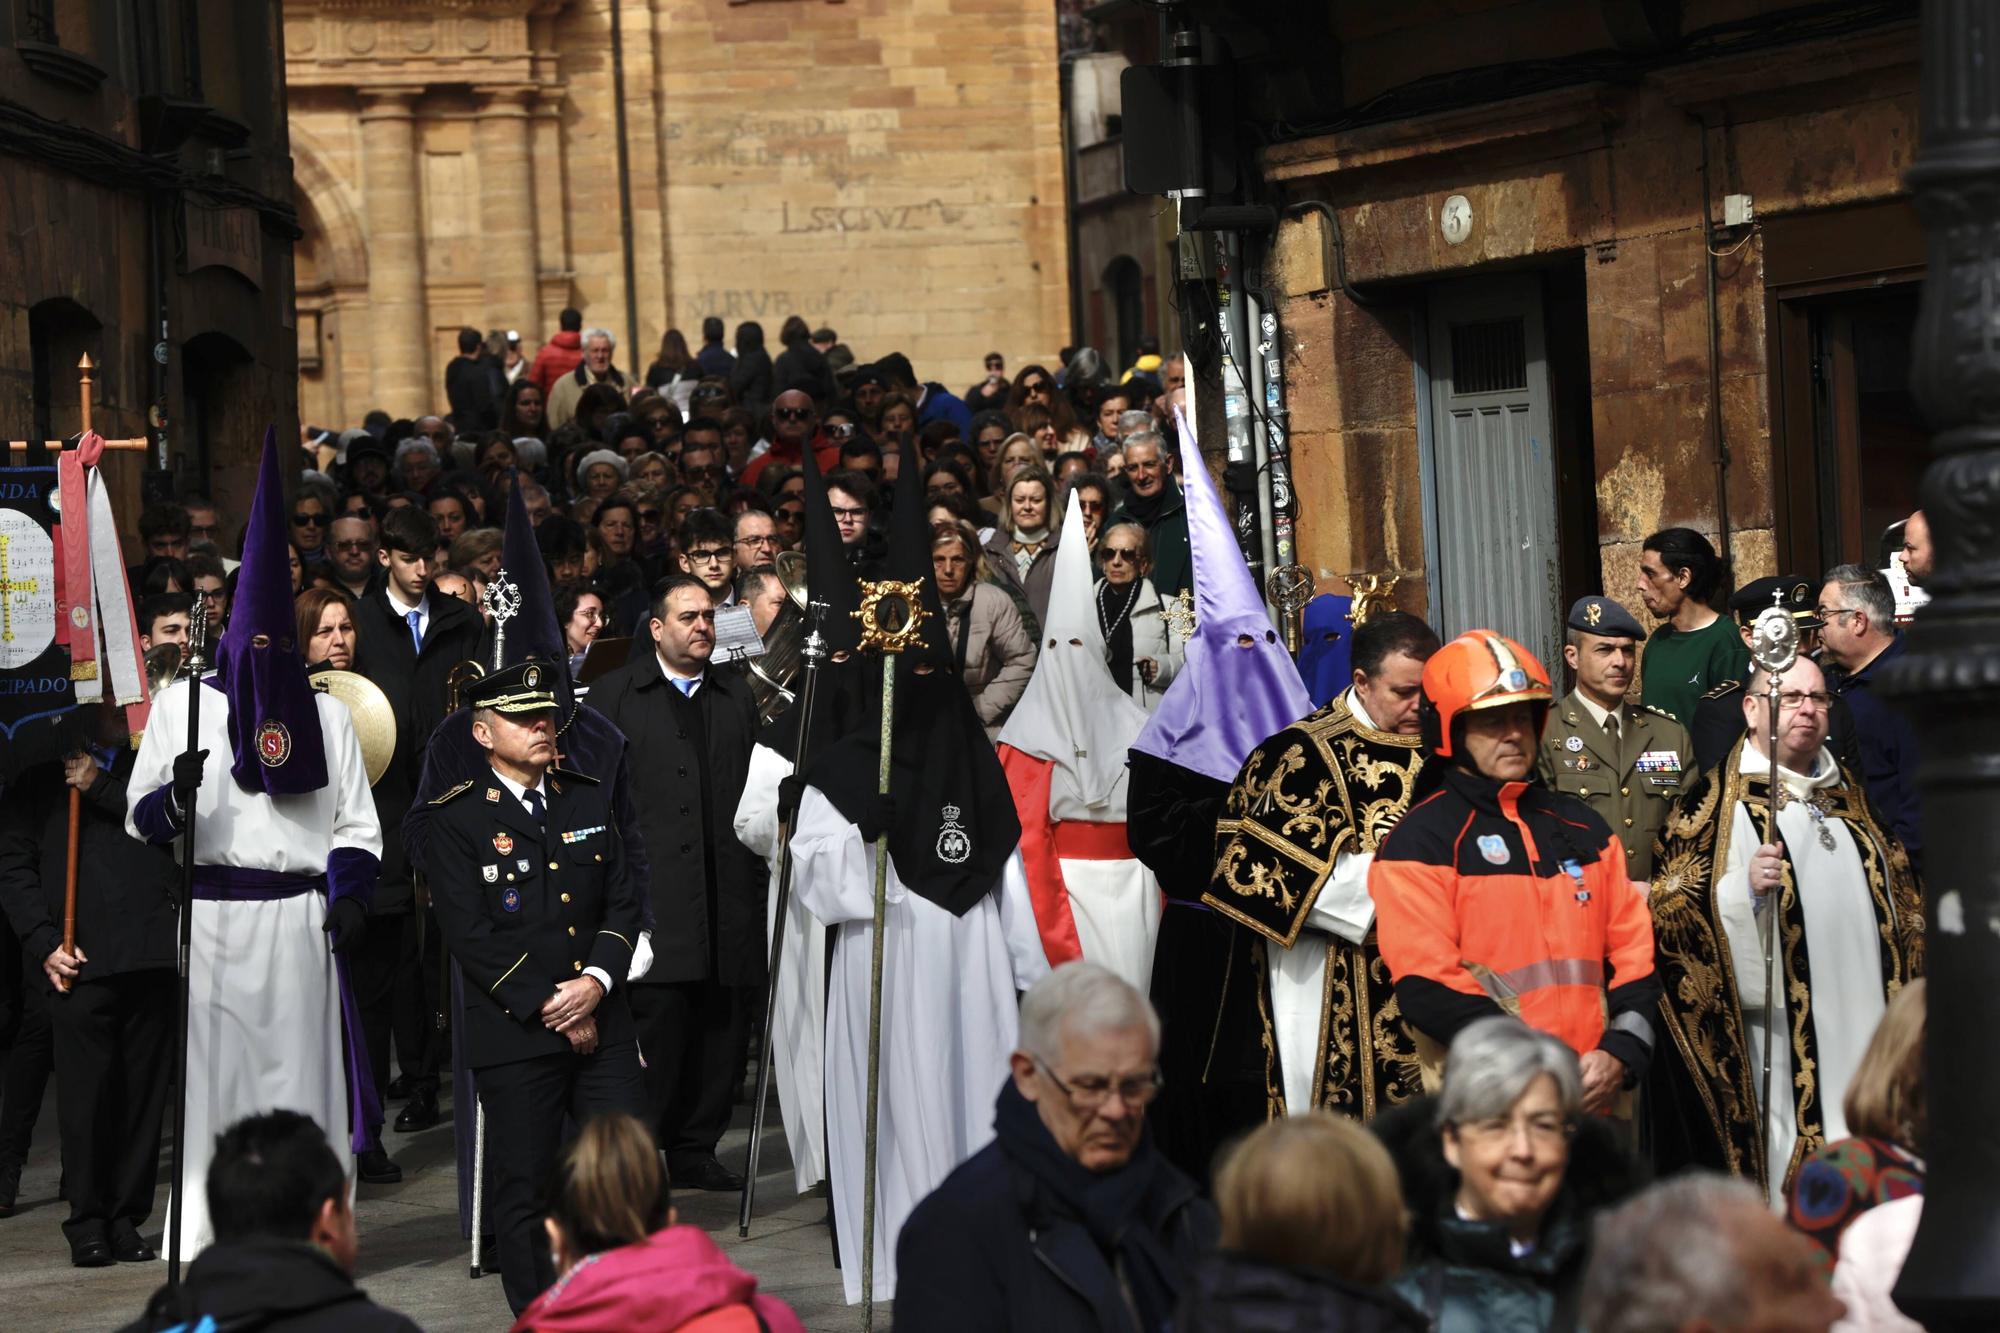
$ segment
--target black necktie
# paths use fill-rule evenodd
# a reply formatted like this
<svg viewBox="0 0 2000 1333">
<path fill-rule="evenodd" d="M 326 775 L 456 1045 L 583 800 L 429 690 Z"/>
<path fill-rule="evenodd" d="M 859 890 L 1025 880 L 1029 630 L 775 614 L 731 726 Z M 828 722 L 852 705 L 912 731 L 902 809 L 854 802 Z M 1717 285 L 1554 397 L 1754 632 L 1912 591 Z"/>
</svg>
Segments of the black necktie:
<svg viewBox="0 0 2000 1333">
<path fill-rule="evenodd" d="M 544 821 L 545 807 L 542 795 L 538 789 L 526 789 L 523 793 L 522 800 L 532 818 L 540 826 Z"/>
</svg>

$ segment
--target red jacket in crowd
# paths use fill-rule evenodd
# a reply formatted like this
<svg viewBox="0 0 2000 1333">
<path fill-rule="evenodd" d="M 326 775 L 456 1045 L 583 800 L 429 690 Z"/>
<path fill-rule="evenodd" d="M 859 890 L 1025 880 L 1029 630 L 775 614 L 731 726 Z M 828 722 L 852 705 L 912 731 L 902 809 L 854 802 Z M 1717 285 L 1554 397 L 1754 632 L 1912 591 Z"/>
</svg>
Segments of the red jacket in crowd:
<svg viewBox="0 0 2000 1333">
<path fill-rule="evenodd" d="M 581 363 L 583 357 L 581 333 L 560 330 L 538 351 L 530 368 L 529 376 L 542 390 L 545 401 L 556 383 L 562 376 L 571 372 Z"/>
</svg>

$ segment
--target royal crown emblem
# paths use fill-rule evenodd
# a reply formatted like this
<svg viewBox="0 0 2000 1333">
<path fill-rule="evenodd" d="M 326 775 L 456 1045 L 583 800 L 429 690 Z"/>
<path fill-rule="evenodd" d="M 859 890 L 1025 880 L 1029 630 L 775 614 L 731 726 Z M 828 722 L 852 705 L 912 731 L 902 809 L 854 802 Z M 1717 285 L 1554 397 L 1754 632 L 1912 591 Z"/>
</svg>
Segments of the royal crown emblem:
<svg viewBox="0 0 2000 1333">
<path fill-rule="evenodd" d="M 958 822 L 962 812 L 960 806 L 947 802 L 941 812 L 943 823 L 936 847 L 936 853 L 941 861 L 955 865 L 964 863 L 970 857 L 971 845 L 968 831 Z"/>
</svg>

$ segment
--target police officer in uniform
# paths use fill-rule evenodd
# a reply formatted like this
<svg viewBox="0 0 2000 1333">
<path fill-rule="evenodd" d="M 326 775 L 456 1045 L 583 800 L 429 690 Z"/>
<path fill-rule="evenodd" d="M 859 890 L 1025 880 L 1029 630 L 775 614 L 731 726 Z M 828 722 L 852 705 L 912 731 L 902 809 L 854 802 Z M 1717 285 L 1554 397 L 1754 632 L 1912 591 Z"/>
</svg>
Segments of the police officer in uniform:
<svg viewBox="0 0 2000 1333">
<path fill-rule="evenodd" d="M 1730 597 L 1730 607 L 1746 644 L 1758 615 L 1774 605 L 1782 605 L 1792 616 L 1799 630 L 1801 652 L 1817 657 L 1817 635 L 1823 624 L 1816 614 L 1819 583 L 1796 575 L 1764 576 L 1743 586 Z M 1690 729 L 1699 768 L 1706 772 L 1720 765 L 1743 734 L 1746 722 L 1742 703 L 1744 681 L 1731 679 L 1719 682 L 1698 701 Z M 1836 694 L 1829 715 L 1828 747 L 1850 770 L 1859 767 L 1852 717 L 1845 702 Z"/>
<path fill-rule="evenodd" d="M 505 1293 L 517 1314 L 555 1278 L 535 1197 L 558 1154 L 566 1115 L 579 1122 L 604 1109 L 641 1113 L 645 1102 L 632 1019 L 623 987 L 644 912 L 606 791 L 595 779 L 555 768 L 555 666 L 532 659 L 485 676 L 469 693 L 474 738 L 485 752 L 491 772 L 453 787 L 433 800 L 426 863 L 441 930 L 464 975 L 464 1046 L 488 1119 L 494 1223 Z"/>
<path fill-rule="evenodd" d="M 1558 790 L 1579 797 L 1608 823 L 1625 850 L 1626 876 L 1642 890 L 1652 877 L 1654 840 L 1674 801 L 1695 776 L 1693 750 L 1685 729 L 1667 713 L 1624 701 L 1635 676 L 1638 646 L 1645 634 L 1637 620 L 1618 602 L 1600 595 L 1579 599 L 1569 611 L 1564 658 L 1577 683 L 1552 712 L 1543 739 L 1539 768 L 1544 780 Z"/>
</svg>

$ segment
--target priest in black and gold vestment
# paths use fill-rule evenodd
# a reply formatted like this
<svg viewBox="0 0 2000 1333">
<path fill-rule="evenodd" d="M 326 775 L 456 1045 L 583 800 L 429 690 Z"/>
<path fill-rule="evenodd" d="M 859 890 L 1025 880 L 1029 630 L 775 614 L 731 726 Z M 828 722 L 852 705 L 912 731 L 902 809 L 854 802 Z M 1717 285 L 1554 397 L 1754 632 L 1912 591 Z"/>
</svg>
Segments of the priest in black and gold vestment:
<svg viewBox="0 0 2000 1333">
<path fill-rule="evenodd" d="M 1870 809 L 1860 783 L 1825 749 L 1829 696 L 1819 667 L 1803 657 L 1780 679 L 1778 842 L 1763 842 L 1771 775 L 1767 677 L 1755 672 L 1744 701 L 1748 729 L 1722 766 L 1704 776 L 1670 814 L 1657 844 L 1651 897 L 1661 982 L 1662 1047 L 1652 1065 L 1650 1109 L 1655 1164 L 1663 1173 L 1692 1165 L 1727 1171 L 1757 1182 L 1779 1204 L 1800 1161 L 1824 1143 L 1847 1135 L 1843 1106 L 1846 1089 L 1890 997 L 1922 971 L 1924 918 L 1921 892 L 1903 850 Z M 1775 1013 L 1767 1012 L 1761 926 L 1773 903 L 1777 912 Z M 1773 1032 L 1770 1118 L 1758 1108 L 1766 1031 Z"/>
<path fill-rule="evenodd" d="M 1366 883 L 1376 846 L 1412 803 L 1427 791 L 1417 712 L 1423 663 L 1439 646 L 1434 632 L 1413 614 L 1390 612 L 1371 616 L 1352 638 L 1353 684 L 1331 703 L 1266 741 L 1249 757 L 1230 792 L 1217 832 L 1217 864 L 1204 904 L 1262 941 L 1256 960 L 1269 1117 L 1321 1108 L 1361 1119 L 1422 1092 L 1416 1051 L 1398 1012 L 1390 977 L 1373 939 L 1374 909 Z"/>
</svg>

